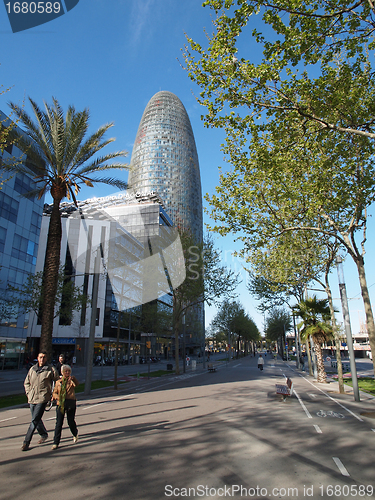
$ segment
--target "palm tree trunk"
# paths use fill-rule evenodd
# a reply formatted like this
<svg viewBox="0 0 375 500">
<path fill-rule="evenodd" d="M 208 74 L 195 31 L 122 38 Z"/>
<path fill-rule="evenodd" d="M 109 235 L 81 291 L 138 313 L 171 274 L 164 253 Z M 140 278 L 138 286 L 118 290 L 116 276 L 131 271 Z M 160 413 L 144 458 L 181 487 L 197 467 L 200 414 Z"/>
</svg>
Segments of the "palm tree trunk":
<svg viewBox="0 0 375 500">
<path fill-rule="evenodd" d="M 49 226 L 45 259 L 43 281 L 43 290 L 42 319 L 40 345 L 40 351 L 45 351 L 50 362 L 52 357 L 52 340 L 54 316 L 55 305 L 57 289 L 60 258 L 62 230 L 61 221 L 60 210 L 59 210 L 61 198 L 56 198 L 53 202 L 53 207 L 50 219 Z"/>
<path fill-rule="evenodd" d="M 318 339 L 314 338 L 315 349 L 316 353 L 317 363 L 317 382 L 326 383 L 326 374 L 324 366 L 322 351 L 321 344 L 316 340 Z"/>
<path fill-rule="evenodd" d="M 305 341 L 306 346 L 306 350 L 308 361 L 309 376 L 313 376 L 313 371 L 311 358 L 311 354 L 309 341 L 308 337 Z"/>
</svg>

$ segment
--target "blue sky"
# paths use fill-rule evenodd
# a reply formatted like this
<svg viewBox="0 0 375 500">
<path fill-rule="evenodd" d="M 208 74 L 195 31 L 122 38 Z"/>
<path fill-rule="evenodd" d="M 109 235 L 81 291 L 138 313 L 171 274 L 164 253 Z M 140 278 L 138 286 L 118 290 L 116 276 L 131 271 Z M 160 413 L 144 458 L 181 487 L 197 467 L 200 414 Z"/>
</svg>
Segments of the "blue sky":
<svg viewBox="0 0 375 500">
<path fill-rule="evenodd" d="M 115 122 L 110 135 L 116 137 L 116 141 L 107 151 L 124 149 L 129 152 L 129 161 L 138 126 L 145 107 L 152 96 L 161 89 L 171 91 L 181 99 L 190 117 L 196 141 L 200 164 L 203 194 L 213 192 L 219 178 L 218 166 L 228 169 L 219 146 L 224 140 L 223 132 L 204 128 L 200 118 L 204 111 L 193 96 L 200 91 L 190 81 L 186 72 L 181 66 L 183 60 L 181 50 L 185 43 L 185 33 L 204 44 L 204 29 L 211 33 L 211 11 L 201 6 L 202 0 L 80 0 L 77 6 L 61 17 L 41 26 L 13 34 L 4 8 L 0 5 L 0 43 L 3 49 L 0 59 L 0 82 L 3 90 L 10 87 L 10 91 L 0 97 L 0 109 L 8 113 L 8 100 L 21 104 L 30 95 L 40 106 L 44 100 L 50 102 L 53 95 L 65 109 L 70 103 L 78 109 L 90 108 L 92 132 L 106 122 Z M 353 264 L 347 260 L 344 268 L 349 298 L 353 332 L 357 331 L 360 320 L 365 321 L 357 276 Z M 261 330 L 264 318 L 257 312 L 255 300 L 248 295 L 244 281 L 239 288 L 239 299 Z M 239 248 L 231 237 L 217 238 L 217 247 L 225 252 L 227 264 L 239 270 L 241 264 L 230 256 L 232 251 Z M 374 238 L 369 237 L 367 244 L 367 272 L 370 291 L 374 295 L 375 274 L 371 259 L 371 251 L 374 246 Z M 113 187 L 100 186 L 82 189 L 80 199 L 113 194 Z M 339 298 L 335 272 L 332 277 L 333 297 Z M 206 311 L 206 324 L 208 325 L 216 310 L 209 307 Z M 369 236 L 374 229 L 374 224 L 370 219 Z M 26 100 L 24 109 L 31 111 Z M 339 299 L 334 302 L 339 309 Z"/>
</svg>

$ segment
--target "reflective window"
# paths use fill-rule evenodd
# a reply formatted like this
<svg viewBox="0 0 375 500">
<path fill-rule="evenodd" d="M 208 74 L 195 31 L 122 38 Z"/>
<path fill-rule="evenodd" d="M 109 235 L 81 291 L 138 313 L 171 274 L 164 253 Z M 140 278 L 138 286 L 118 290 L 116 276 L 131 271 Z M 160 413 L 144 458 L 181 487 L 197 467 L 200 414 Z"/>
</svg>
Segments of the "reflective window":
<svg viewBox="0 0 375 500">
<path fill-rule="evenodd" d="M 35 234 L 39 234 L 39 232 L 41 224 L 41 215 L 40 215 L 34 211 L 32 212 L 30 230 Z"/>
<path fill-rule="evenodd" d="M 15 223 L 17 222 L 17 218 L 19 206 L 19 202 L 11 198 L 11 197 L 0 191 L 0 216 L 10 221 Z"/>
<path fill-rule="evenodd" d="M 35 189 L 36 185 L 34 181 L 29 177 L 26 175 L 21 173 L 17 173 L 15 179 L 14 190 L 21 194 L 24 194 L 31 191 Z"/>
<path fill-rule="evenodd" d="M 6 229 L 2 227 L 0 227 L 0 252 L 4 252 L 5 247 L 6 235 Z"/>
<path fill-rule="evenodd" d="M 37 250 L 38 245 L 35 243 L 15 233 L 13 241 L 12 256 L 19 259 L 34 265 L 36 264 Z"/>
</svg>

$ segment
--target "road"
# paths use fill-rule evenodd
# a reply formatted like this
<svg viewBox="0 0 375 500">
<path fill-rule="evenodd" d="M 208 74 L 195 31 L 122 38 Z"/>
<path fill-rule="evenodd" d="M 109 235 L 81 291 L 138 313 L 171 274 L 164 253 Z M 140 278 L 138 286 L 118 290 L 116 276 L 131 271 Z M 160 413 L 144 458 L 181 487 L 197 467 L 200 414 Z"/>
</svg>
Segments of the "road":
<svg viewBox="0 0 375 500">
<path fill-rule="evenodd" d="M 0 371 L 0 397 L 5 396 L 24 393 L 24 382 L 27 372 L 25 368 L 18 370 L 10 370 Z M 148 373 L 148 366 L 150 366 L 150 371 L 163 370 L 167 370 L 167 363 L 172 363 L 173 367 L 175 366 L 174 361 L 161 360 L 163 361 L 157 363 L 130 365 L 118 365 L 118 376 L 119 378 L 130 375 L 137 375 L 137 373 Z M 115 368 L 114 366 L 93 366 L 92 373 L 92 380 L 113 380 Z M 81 366 L 73 366 L 73 373 L 81 383 L 85 381 L 86 368 Z M 180 370 L 182 373 L 183 369 L 182 364 L 180 364 Z M 191 366 L 186 369 L 191 370 Z M 199 359 L 198 364 L 202 361 Z"/>
<path fill-rule="evenodd" d="M 267 359 L 264 372 L 257 370 L 255 358 L 250 357 L 219 366 L 214 374 L 201 369 L 181 375 L 131 382 L 119 391 L 106 390 L 87 398 L 80 396 L 77 413 L 79 440 L 75 446 L 65 424 L 60 449 L 51 452 L 54 415 L 46 412 L 44 421 L 51 437 L 44 445 L 38 445 L 36 436 L 28 452 L 21 452 L 20 447 L 29 423 L 29 409 L 14 408 L 0 411 L 1 467 L 0 498 L 8 500 L 29 498 L 34 490 L 38 497 L 52 496 L 54 500 L 97 499 L 157 499 L 185 497 L 215 499 L 231 497 L 264 499 L 285 498 L 374 498 L 375 481 L 373 472 L 375 432 L 375 399 L 362 394 L 361 402 L 355 402 L 352 394 L 339 395 L 336 391 L 336 384 L 317 384 L 309 376 L 296 373 L 291 364 Z M 283 383 L 285 375 L 294 380 L 295 395 L 284 403 L 275 393 L 275 383 Z"/>
</svg>

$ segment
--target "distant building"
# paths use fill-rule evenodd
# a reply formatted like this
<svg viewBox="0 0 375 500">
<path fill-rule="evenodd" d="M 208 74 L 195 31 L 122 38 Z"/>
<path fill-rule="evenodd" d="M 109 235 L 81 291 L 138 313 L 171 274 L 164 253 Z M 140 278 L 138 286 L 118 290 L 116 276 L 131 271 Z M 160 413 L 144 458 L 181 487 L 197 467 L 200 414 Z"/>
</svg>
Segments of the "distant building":
<svg viewBox="0 0 375 500">
<path fill-rule="evenodd" d="M 151 98 L 144 111 L 138 130 L 133 148 L 131 160 L 132 169 L 129 173 L 128 183 L 131 190 L 140 194 L 155 191 L 159 194 L 165 205 L 167 213 L 171 218 L 175 226 L 190 230 L 195 237 L 201 241 L 203 236 L 202 194 L 199 164 L 195 141 L 190 121 L 186 111 L 180 99 L 172 93 L 167 91 L 162 91 L 157 93 Z"/>
<path fill-rule="evenodd" d="M 7 290 L 9 284 L 19 288 L 23 286 L 29 274 L 34 273 L 37 256 L 39 236 L 43 209 L 44 199 L 27 199 L 22 195 L 36 187 L 31 174 L 11 174 L 0 168 L 0 180 L 1 184 L 0 195 L 0 343 L 1 350 L 0 361 L 0 369 L 4 367 L 17 367 L 22 360 L 26 341 L 29 315 L 19 311 L 18 307 L 10 302 L 11 296 Z M 20 161 L 27 166 L 28 158 L 16 145 L 8 144 L 0 156 L 0 162 L 13 161 Z M 4 113 L 0 112 L 0 121 L 6 126 L 11 123 Z M 22 132 L 18 127 L 18 132 Z"/>
<path fill-rule="evenodd" d="M 146 107 L 140 122 L 133 148 L 128 183 L 131 190 L 140 194 L 155 190 L 164 201 L 167 213 L 171 218 L 175 227 L 190 231 L 199 243 L 203 240 L 203 224 L 202 195 L 199 162 L 194 136 L 190 121 L 184 106 L 178 97 L 169 91 L 160 91 L 151 98 Z M 192 352 L 202 348 L 203 344 L 202 339 L 204 331 L 204 306 L 200 305 L 189 311 L 186 325 L 187 350 Z"/>
<path fill-rule="evenodd" d="M 159 275 L 164 276 L 164 283 L 159 290 L 147 284 L 151 278 L 145 274 L 145 264 L 150 256 L 149 246 L 154 246 L 161 236 L 161 227 L 172 227 L 172 222 L 166 213 L 161 201 L 154 192 L 141 197 L 122 194 L 100 198 L 94 198 L 78 203 L 78 207 L 71 203 L 61 203 L 63 235 L 61 245 L 61 264 L 66 266 L 67 279 L 72 279 L 91 299 L 93 288 L 93 277 L 96 272 L 100 273 L 95 320 L 95 355 L 113 358 L 115 351 L 117 332 L 120 339 L 120 360 L 145 354 L 144 340 L 138 327 L 142 313 L 142 305 L 153 300 L 157 303 L 156 307 L 172 307 L 170 287 L 165 277 L 164 267 Z M 77 363 L 84 363 L 86 354 L 92 319 L 92 311 L 90 303 L 87 307 L 73 313 L 71 317 L 56 316 L 53 331 L 53 355 L 55 359 L 61 351 L 69 358 L 75 356 Z M 43 270 L 51 206 L 45 206 L 40 239 L 36 270 Z M 30 344 L 39 342 L 41 326 L 38 322 L 36 315 L 32 312 L 28 335 Z M 99 269 L 94 269 L 96 255 L 100 255 Z M 156 339 L 153 339 L 153 347 L 156 351 Z"/>
</svg>

